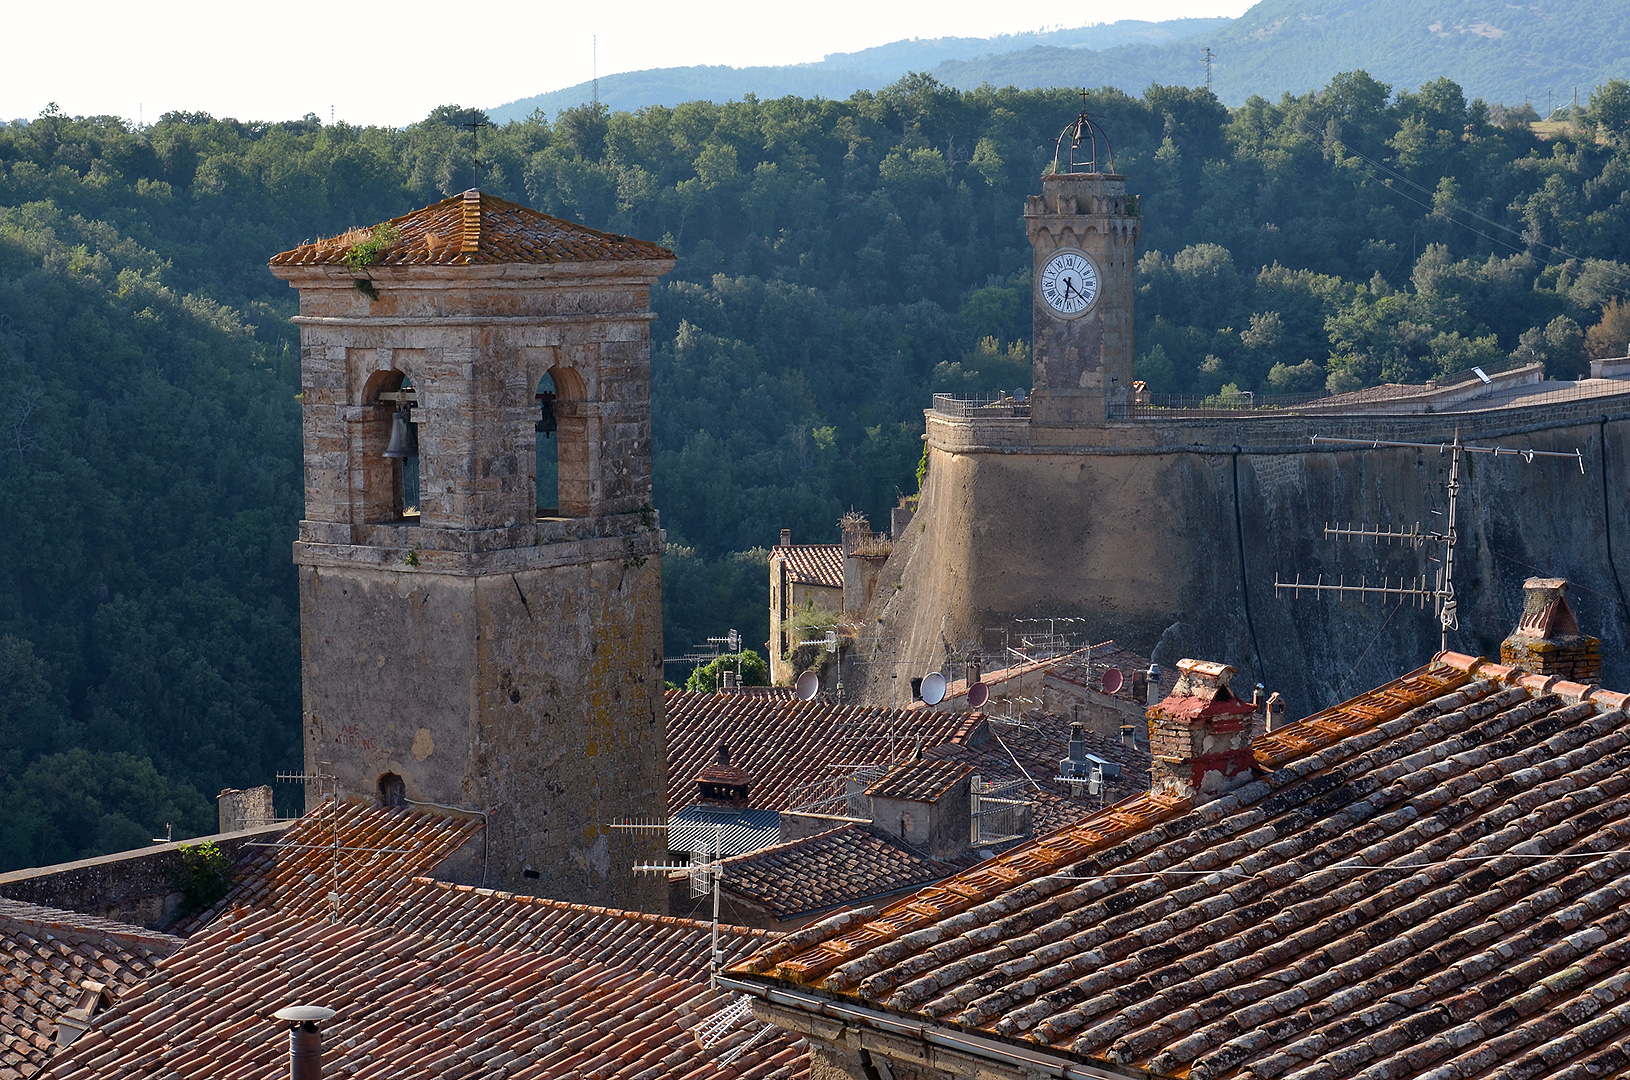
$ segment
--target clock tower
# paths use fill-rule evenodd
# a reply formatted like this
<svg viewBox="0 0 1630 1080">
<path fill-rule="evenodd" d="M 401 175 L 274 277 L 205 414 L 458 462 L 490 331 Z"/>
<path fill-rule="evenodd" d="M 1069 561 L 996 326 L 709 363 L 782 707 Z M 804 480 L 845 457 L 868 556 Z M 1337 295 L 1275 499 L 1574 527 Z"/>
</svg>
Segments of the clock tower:
<svg viewBox="0 0 1630 1080">
<path fill-rule="evenodd" d="M 1056 172 L 1042 177 L 1042 194 L 1028 197 L 1025 210 L 1026 232 L 1034 250 L 1033 425 L 1102 424 L 1132 400 L 1134 251 L 1140 225 L 1135 196 L 1126 194 L 1124 176 L 1099 172 L 1094 161 L 1085 172 Z"/>
</svg>

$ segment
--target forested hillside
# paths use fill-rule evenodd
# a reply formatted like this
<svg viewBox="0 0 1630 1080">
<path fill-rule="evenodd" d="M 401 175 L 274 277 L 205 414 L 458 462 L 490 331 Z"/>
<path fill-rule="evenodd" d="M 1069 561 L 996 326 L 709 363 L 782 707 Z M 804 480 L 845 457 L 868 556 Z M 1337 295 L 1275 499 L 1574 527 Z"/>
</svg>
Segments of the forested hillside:
<svg viewBox="0 0 1630 1080">
<path fill-rule="evenodd" d="M 175 113 L 137 132 L 116 119 L 48 115 L 0 130 L 0 506 L 9 556 L 0 567 L 0 867 L 56 860 L 210 827 L 216 790 L 264 782 L 300 757 L 297 619 L 289 548 L 301 503 L 294 294 L 266 272 L 266 257 L 303 240 L 395 216 L 469 186 L 469 114 L 450 106 L 399 132 L 302 121 L 255 124 Z M 925 77 L 840 101 L 774 100 L 613 113 L 588 107 L 484 131 L 482 188 L 556 214 L 674 246 L 680 265 L 653 294 L 656 501 L 673 546 L 663 565 L 669 654 L 735 625 L 750 644 L 766 637 L 764 546 L 787 526 L 802 540 L 835 540 L 838 515 L 853 505 L 879 520 L 913 480 L 928 394 L 1028 386 L 1029 256 L 1019 214 L 1080 102 L 1072 91 L 951 90 Z M 1559 375 L 1580 371 L 1587 346 L 1619 352 L 1630 335 L 1620 255 L 1630 237 L 1630 87 L 1617 83 L 1593 97 L 1589 120 L 1539 139 L 1519 112 L 1470 103 L 1446 80 L 1398 95 L 1360 73 L 1279 103 L 1256 98 L 1231 113 L 1204 90 L 1153 86 L 1139 99 L 1108 89 L 1089 96 L 1145 214 L 1138 307 L 1139 370 L 1159 391 L 1304 390 L 1418 377 L 1512 354 L 1540 357 Z"/>
</svg>

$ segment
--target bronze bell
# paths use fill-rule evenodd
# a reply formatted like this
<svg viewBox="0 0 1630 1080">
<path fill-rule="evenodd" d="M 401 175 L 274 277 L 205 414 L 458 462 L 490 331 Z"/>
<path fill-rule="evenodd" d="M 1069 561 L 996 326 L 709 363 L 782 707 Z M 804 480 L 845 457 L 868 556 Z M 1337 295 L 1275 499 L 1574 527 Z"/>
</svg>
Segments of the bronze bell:
<svg viewBox="0 0 1630 1080">
<path fill-rule="evenodd" d="M 557 396 L 551 392 L 540 392 L 536 396 L 540 409 L 539 419 L 535 422 L 535 432 L 548 436 L 554 434 L 557 428 L 553 405 Z"/>
<path fill-rule="evenodd" d="M 411 409 L 403 407 L 394 411 L 390 441 L 382 456 L 388 459 L 405 459 L 417 456 L 418 451 L 416 433 L 416 426 L 411 419 Z"/>
</svg>

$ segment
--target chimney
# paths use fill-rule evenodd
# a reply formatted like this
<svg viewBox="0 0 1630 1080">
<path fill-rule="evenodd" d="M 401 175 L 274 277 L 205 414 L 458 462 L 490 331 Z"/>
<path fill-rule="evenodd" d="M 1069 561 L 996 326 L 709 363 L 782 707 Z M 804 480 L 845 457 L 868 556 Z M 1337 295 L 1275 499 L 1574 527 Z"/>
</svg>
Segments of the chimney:
<svg viewBox="0 0 1630 1080">
<path fill-rule="evenodd" d="M 1146 702 L 1152 704 L 1158 703 L 1161 699 L 1162 677 L 1162 672 L 1158 663 L 1151 662 L 1146 674 Z"/>
<path fill-rule="evenodd" d="M 719 689 L 723 692 L 733 692 L 736 688 L 736 672 L 727 668 L 720 672 L 720 682 Z"/>
<path fill-rule="evenodd" d="M 1286 723 L 1286 709 L 1284 700 L 1278 692 L 1274 692 L 1269 697 L 1267 703 L 1267 730 L 1271 732 L 1284 727 Z"/>
<path fill-rule="evenodd" d="M 1565 596 L 1569 582 L 1560 578 L 1529 578 L 1524 582 L 1525 606 L 1517 628 L 1501 645 L 1501 662 L 1535 675 L 1556 677 L 1590 686 L 1599 684 L 1601 675 L 1601 642 L 1599 638 L 1583 635 Z"/>
<path fill-rule="evenodd" d="M 782 529 L 780 532 L 780 547 L 790 547 L 792 544 L 792 531 L 789 529 Z"/>
<path fill-rule="evenodd" d="M 1255 710 L 1251 702 L 1238 700 L 1228 686 L 1235 669 L 1224 664 L 1185 659 L 1177 662 L 1179 676 L 1171 694 L 1149 709 L 1153 788 L 1200 802 L 1209 801 L 1251 780 L 1254 765 L 1250 744 L 1250 723 Z"/>
<path fill-rule="evenodd" d="M 695 778 L 698 788 L 698 800 L 702 805 L 719 808 L 746 809 L 749 803 L 750 776 L 745 770 L 732 766 L 729 744 L 721 742 L 718 749 L 716 763 L 705 768 Z"/>
<path fill-rule="evenodd" d="M 290 1041 L 289 1074 L 290 1080 L 322 1080 L 322 1036 L 317 1024 L 331 1019 L 335 1014 L 333 1010 L 318 1006 L 290 1006 L 273 1013 L 275 1018 L 289 1023 Z"/>
</svg>

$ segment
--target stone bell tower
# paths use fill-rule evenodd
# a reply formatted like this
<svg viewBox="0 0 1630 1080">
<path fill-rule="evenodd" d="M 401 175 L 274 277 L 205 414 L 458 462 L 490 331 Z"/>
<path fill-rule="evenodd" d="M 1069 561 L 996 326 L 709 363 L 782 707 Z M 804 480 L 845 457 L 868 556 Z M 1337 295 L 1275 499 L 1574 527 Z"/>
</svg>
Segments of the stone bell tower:
<svg viewBox="0 0 1630 1080">
<path fill-rule="evenodd" d="M 1035 256 L 1032 425 L 1099 424 L 1131 399 L 1133 351 L 1134 250 L 1140 225 L 1135 196 L 1127 196 L 1124 176 L 1092 171 L 1056 172 L 1042 177 L 1042 194 L 1026 199 L 1025 226 Z"/>
<path fill-rule="evenodd" d="M 675 263 L 670 252 L 650 243 L 584 228 L 472 190 L 374 228 L 303 246 L 273 257 L 270 269 L 299 290 L 306 510 L 294 551 L 299 570 L 305 752 L 307 773 L 330 772 L 341 796 L 479 810 L 488 813 L 488 884 L 575 901 L 659 910 L 664 886 L 635 879 L 629 865 L 660 852 L 661 837 L 606 829 L 617 818 L 664 816 L 666 780 L 659 555 L 663 541 L 651 503 L 649 289 Z M 538 498 L 538 445 L 558 460 L 558 487 Z"/>
</svg>

